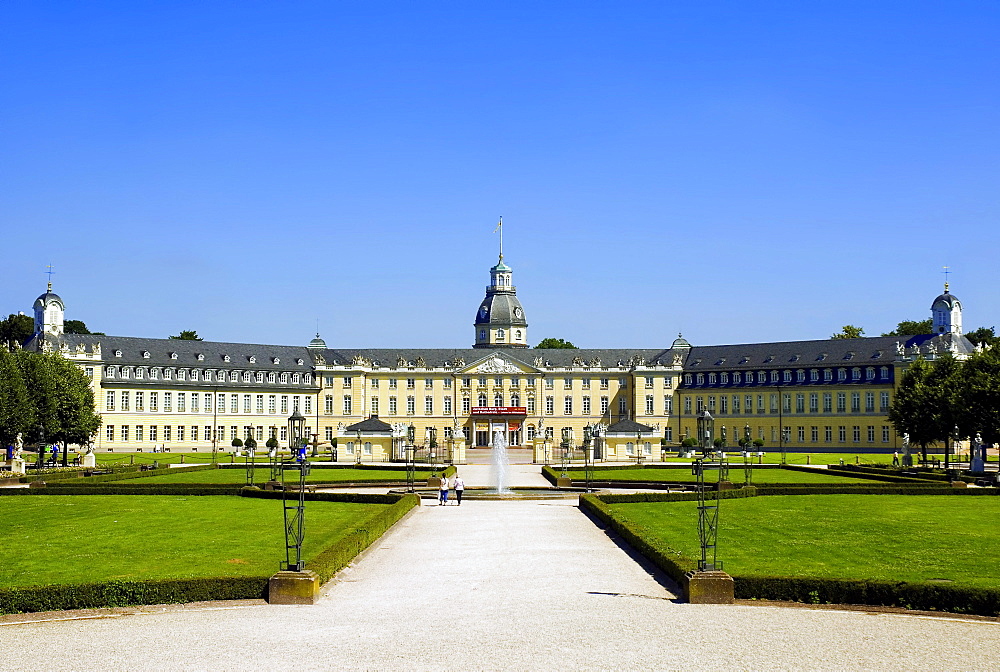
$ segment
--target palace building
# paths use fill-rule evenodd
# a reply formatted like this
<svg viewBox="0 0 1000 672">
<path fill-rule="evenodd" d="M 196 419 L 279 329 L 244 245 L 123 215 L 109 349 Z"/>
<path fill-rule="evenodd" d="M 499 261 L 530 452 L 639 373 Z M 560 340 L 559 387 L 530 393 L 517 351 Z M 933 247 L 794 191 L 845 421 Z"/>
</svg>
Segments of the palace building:
<svg viewBox="0 0 1000 672">
<path fill-rule="evenodd" d="M 233 439 L 253 436 L 261 446 L 272 435 L 285 447 L 288 416 L 297 409 L 306 419 L 307 431 L 321 451 L 328 452 L 336 439 L 338 461 L 382 461 L 403 459 L 408 427 L 413 426 L 417 444 L 436 443 L 438 459 L 465 462 L 466 450 L 489 447 L 499 430 L 511 447 L 533 447 L 537 461 L 553 459 L 566 431 L 578 446 L 587 429 L 592 436 L 595 460 L 661 459 L 661 443 L 674 452 L 685 438 L 697 436 L 697 414 L 707 410 L 715 418 L 715 436 L 732 446 L 747 434 L 764 442 L 765 450 L 891 451 L 901 444 L 886 416 L 902 371 L 917 357 L 933 358 L 947 352 L 965 358 L 975 347 L 962 335 L 962 304 L 947 289 L 932 302 L 933 334 L 904 338 L 886 337 L 707 346 L 693 346 L 680 335 L 669 344 L 647 349 L 529 349 L 526 316 L 501 253 L 474 321 L 475 337 L 471 347 L 450 349 L 348 349 L 328 346 L 318 335 L 304 347 L 64 334 L 65 304 L 50 288 L 34 302 L 35 334 L 25 347 L 59 353 L 80 365 L 91 379 L 103 426 L 93 440 L 98 450 L 193 450 L 228 449 Z"/>
</svg>

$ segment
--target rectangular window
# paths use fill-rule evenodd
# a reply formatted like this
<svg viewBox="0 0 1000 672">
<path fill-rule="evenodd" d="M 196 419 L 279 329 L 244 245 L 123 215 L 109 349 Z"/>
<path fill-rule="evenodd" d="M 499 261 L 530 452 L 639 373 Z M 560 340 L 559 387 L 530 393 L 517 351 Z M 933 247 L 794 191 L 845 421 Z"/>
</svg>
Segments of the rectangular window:
<svg viewBox="0 0 1000 672">
<path fill-rule="evenodd" d="M 312 413 L 312 396 L 303 396 L 303 412 L 308 415 Z"/>
<path fill-rule="evenodd" d="M 672 412 L 672 395 L 664 395 L 663 400 L 663 415 L 670 415 Z M 724 398 L 723 400 L 723 413 L 725 413 L 724 407 L 725 407 Z"/>
<path fill-rule="evenodd" d="M 778 407 L 779 403 L 777 394 L 769 394 L 770 410 L 770 414 L 778 414 Z"/>
<path fill-rule="evenodd" d="M 415 389 L 415 379 L 411 378 L 408 378 L 406 382 L 406 388 L 409 389 Z M 482 380 L 485 381 L 485 379 Z M 485 384 L 485 382 L 482 383 Z"/>
<path fill-rule="evenodd" d="M 182 424 L 177 427 L 177 441 L 185 441 L 185 428 Z"/>
<path fill-rule="evenodd" d="M 550 378 L 545 378 L 545 389 L 553 389 L 554 387 L 554 379 Z"/>
<path fill-rule="evenodd" d="M 564 415 L 569 416 L 573 414 L 573 400 L 571 396 L 565 396 L 564 399 Z"/>
<path fill-rule="evenodd" d="M 144 392 L 138 390 L 135 394 L 135 409 L 138 413 L 144 411 Z"/>
<path fill-rule="evenodd" d="M 884 412 L 889 410 L 890 404 L 890 393 L 885 391 L 880 393 L 880 410 Z"/>
<path fill-rule="evenodd" d="M 130 427 L 126 425 L 121 427 L 121 439 L 124 443 L 129 441 Z"/>
<path fill-rule="evenodd" d="M 177 393 L 177 412 L 186 412 L 186 393 Z"/>
<path fill-rule="evenodd" d="M 564 378 L 564 389 L 572 389 L 572 379 L 570 378 Z"/>
<path fill-rule="evenodd" d="M 791 398 L 792 398 L 790 393 L 786 393 L 782 395 L 782 404 L 784 413 L 791 413 Z"/>
<path fill-rule="evenodd" d="M 425 389 L 433 389 L 433 379 L 429 378 L 425 378 Z"/>
<path fill-rule="evenodd" d="M 846 442 L 846 426 L 838 426 L 838 441 L 842 443 Z"/>
<path fill-rule="evenodd" d="M 116 393 L 113 391 L 108 391 L 106 394 L 106 404 L 105 411 L 115 411 L 115 403 Z"/>
<path fill-rule="evenodd" d="M 272 415 L 276 414 L 277 400 L 276 395 L 268 395 L 268 414 Z M 332 397 L 327 397 L 331 399 L 331 407 L 332 405 Z"/>
<path fill-rule="evenodd" d="M 714 414 L 716 411 L 716 396 L 710 395 L 708 398 L 708 411 Z M 651 399 L 650 395 L 647 399 Z"/>
<path fill-rule="evenodd" d="M 390 378 L 392 379 L 389 379 L 389 389 L 397 389 L 398 385 L 398 379 L 394 378 Z"/>
<path fill-rule="evenodd" d="M 425 396 L 425 407 L 424 411 L 425 415 L 433 415 L 433 396 Z"/>
<path fill-rule="evenodd" d="M 149 427 L 149 441 L 153 442 L 157 441 L 157 426 L 153 425 Z"/>
<path fill-rule="evenodd" d="M 375 378 L 371 378 L 371 389 L 376 390 L 374 389 L 379 389 L 379 379 Z"/>
<path fill-rule="evenodd" d="M 471 379 L 470 377 L 466 377 L 462 379 L 462 386 L 468 389 L 471 385 Z"/>
<path fill-rule="evenodd" d="M 824 426 L 824 439 L 826 443 L 832 442 L 832 426 Z"/>
<path fill-rule="evenodd" d="M 861 441 L 861 433 L 860 426 L 853 426 L 852 430 L 852 437 L 854 442 L 856 443 Z"/>
<path fill-rule="evenodd" d="M 740 395 L 732 395 L 732 413 L 736 415 L 740 414 L 741 410 L 740 409 Z"/>
<path fill-rule="evenodd" d="M 327 426 L 325 429 L 325 435 L 324 437 L 327 442 L 331 442 L 333 438 L 333 427 Z"/>
<path fill-rule="evenodd" d="M 665 435 L 664 435 L 668 442 L 669 441 L 673 441 L 673 428 L 671 427 L 666 427 L 665 430 Z"/>
<path fill-rule="evenodd" d="M 861 401 L 859 392 L 851 392 L 851 413 L 859 413 L 861 409 Z"/>
<path fill-rule="evenodd" d="M 211 430 L 211 426 L 206 425 L 203 429 L 203 440 L 206 442 L 210 442 L 212 439 Z"/>
<path fill-rule="evenodd" d="M 650 376 L 646 376 L 645 379 L 645 388 L 648 389 L 652 389 L 654 385 L 654 378 Z"/>
<path fill-rule="evenodd" d="M 462 402 L 462 415 L 469 415 L 471 411 L 471 400 L 467 397 L 463 397 Z M 534 398 L 530 398 L 528 401 L 528 413 L 534 413 Z"/>
<path fill-rule="evenodd" d="M 805 429 L 802 425 L 797 428 L 797 435 L 799 443 L 805 443 Z"/>
<path fill-rule="evenodd" d="M 197 413 L 199 409 L 199 397 L 198 393 L 191 393 L 190 404 L 190 409 L 192 413 Z"/>
<path fill-rule="evenodd" d="M 264 414 L 264 395 L 260 394 L 256 396 L 256 413 L 260 414 Z"/>
<path fill-rule="evenodd" d="M 628 404 L 627 399 L 623 398 L 619 398 L 619 416 L 625 416 L 628 412 Z"/>
<path fill-rule="evenodd" d="M 605 396 L 602 396 L 600 401 L 601 405 L 601 415 L 607 415 L 609 411 L 609 397 Z"/>
<path fill-rule="evenodd" d="M 374 416 L 379 415 L 379 398 L 373 396 L 370 400 L 370 414 Z"/>
<path fill-rule="evenodd" d="M 287 441 L 287 437 L 288 433 L 287 430 L 287 426 L 281 426 L 279 429 L 280 438 L 278 439 L 282 442 Z"/>
<path fill-rule="evenodd" d="M 819 431 L 817 426 L 812 426 L 810 429 L 810 437 L 812 442 L 814 443 L 818 442 L 819 436 Z"/>
<path fill-rule="evenodd" d="M 753 414 L 753 395 L 745 395 L 744 402 L 744 412 L 747 414 Z"/>
<path fill-rule="evenodd" d="M 444 384 L 444 388 L 447 389 L 452 389 L 453 385 L 453 380 L 450 378 L 445 378 L 443 382 Z M 517 386 L 515 381 L 514 385 Z M 514 380 L 517 381 L 516 377 Z"/>
<path fill-rule="evenodd" d="M 819 398 L 818 393 L 810 393 L 809 400 L 809 409 L 810 413 L 817 413 L 819 409 Z"/>
<path fill-rule="evenodd" d="M 823 413 L 832 413 L 832 393 L 823 393 Z"/>
<path fill-rule="evenodd" d="M 252 395 L 246 393 L 243 397 L 243 414 L 250 414 L 252 405 Z"/>
<path fill-rule="evenodd" d="M 172 428 L 168 425 L 163 425 L 163 441 L 172 441 Z"/>
<path fill-rule="evenodd" d="M 397 415 L 398 410 L 397 405 L 397 396 L 389 396 L 389 415 L 393 416 Z"/>
<path fill-rule="evenodd" d="M 408 395 L 406 404 L 407 406 L 406 411 L 408 415 L 415 415 L 415 397 Z"/>
<path fill-rule="evenodd" d="M 586 390 L 589 390 L 591 386 L 591 379 L 589 378 L 583 378 L 582 381 L 582 388 Z"/>
<path fill-rule="evenodd" d="M 239 412 L 239 394 L 230 394 L 230 409 L 231 413 L 236 414 Z"/>
<path fill-rule="evenodd" d="M 865 393 L 865 406 L 866 412 L 871 413 L 875 411 L 875 393 L 870 391 Z"/>
<path fill-rule="evenodd" d="M 329 414 L 333 414 L 333 408 L 334 400 L 333 395 L 325 395 L 324 402 L 324 413 Z"/>
<path fill-rule="evenodd" d="M 695 399 L 695 409 L 698 414 L 704 410 L 704 398 L 698 395 Z"/>
<path fill-rule="evenodd" d="M 164 412 L 172 412 L 172 393 L 166 391 L 163 396 L 164 396 L 163 404 Z"/>
<path fill-rule="evenodd" d="M 875 443 L 875 426 L 867 426 L 867 438 L 869 443 Z"/>
<path fill-rule="evenodd" d="M 236 426 L 231 426 L 230 429 L 230 441 L 234 440 L 234 439 L 238 438 L 239 434 L 238 433 L 239 428 Z"/>
<path fill-rule="evenodd" d="M 837 392 L 837 413 L 846 413 L 846 393 L 842 392 Z"/>
<path fill-rule="evenodd" d="M 684 402 L 683 406 L 685 415 L 690 415 L 692 412 L 692 398 L 689 396 L 684 397 Z"/>
<path fill-rule="evenodd" d="M 281 395 L 280 412 L 283 416 L 284 415 L 288 414 L 288 399 L 289 399 L 288 395 Z"/>
<path fill-rule="evenodd" d="M 882 442 L 887 444 L 890 440 L 890 427 L 886 425 L 881 426 L 882 432 Z"/>
<path fill-rule="evenodd" d="M 115 425 L 106 425 L 106 440 L 109 442 L 114 442 L 115 430 Z"/>
<path fill-rule="evenodd" d="M 446 415 L 452 415 L 453 411 L 453 401 L 451 396 L 445 396 L 443 400 L 443 413 Z"/>
<path fill-rule="evenodd" d="M 348 389 L 352 388 L 353 382 L 352 377 L 346 375 L 343 379 L 343 387 L 347 389 Z"/>
<path fill-rule="evenodd" d="M 352 395 L 344 395 L 342 401 L 342 413 L 345 415 L 350 415 L 352 412 Z"/>
<path fill-rule="evenodd" d="M 135 440 L 142 443 L 144 434 L 144 428 L 141 424 L 135 427 Z"/>
<path fill-rule="evenodd" d="M 805 413 L 805 395 L 802 393 L 796 393 L 796 413 Z"/>
<path fill-rule="evenodd" d="M 550 396 L 547 396 L 545 402 L 545 412 L 550 415 L 554 414 L 554 397 Z"/>
<path fill-rule="evenodd" d="M 600 381 L 600 389 L 609 389 L 609 379 L 607 378 L 602 378 Z"/>
<path fill-rule="evenodd" d="M 646 415 L 653 415 L 654 411 L 654 395 L 645 395 L 645 411 Z M 709 398 L 714 402 L 714 397 Z"/>
<path fill-rule="evenodd" d="M 584 396 L 582 399 L 582 415 L 591 415 L 591 396 Z"/>
</svg>

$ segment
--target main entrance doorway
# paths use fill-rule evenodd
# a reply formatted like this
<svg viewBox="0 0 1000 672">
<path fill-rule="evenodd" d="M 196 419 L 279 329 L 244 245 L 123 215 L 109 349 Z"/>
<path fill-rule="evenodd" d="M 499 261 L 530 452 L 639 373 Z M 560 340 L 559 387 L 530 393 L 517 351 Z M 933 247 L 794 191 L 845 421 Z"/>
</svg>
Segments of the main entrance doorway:
<svg viewBox="0 0 1000 672">
<path fill-rule="evenodd" d="M 522 424 L 526 417 L 525 408 L 521 407 L 472 407 L 471 412 L 471 417 L 474 427 L 474 447 L 481 448 L 488 448 L 492 446 L 494 431 L 505 431 L 507 443 L 509 448 L 521 447 L 523 438 Z"/>
</svg>

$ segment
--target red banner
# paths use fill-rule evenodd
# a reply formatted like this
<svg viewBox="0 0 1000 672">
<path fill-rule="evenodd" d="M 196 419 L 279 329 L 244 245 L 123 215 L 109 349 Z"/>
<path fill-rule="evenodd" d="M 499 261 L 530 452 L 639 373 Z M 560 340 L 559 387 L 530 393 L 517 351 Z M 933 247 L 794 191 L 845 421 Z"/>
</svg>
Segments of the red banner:
<svg viewBox="0 0 1000 672">
<path fill-rule="evenodd" d="M 516 415 L 526 415 L 526 407 L 473 407 L 471 410 L 471 415 L 476 416 Z"/>
</svg>

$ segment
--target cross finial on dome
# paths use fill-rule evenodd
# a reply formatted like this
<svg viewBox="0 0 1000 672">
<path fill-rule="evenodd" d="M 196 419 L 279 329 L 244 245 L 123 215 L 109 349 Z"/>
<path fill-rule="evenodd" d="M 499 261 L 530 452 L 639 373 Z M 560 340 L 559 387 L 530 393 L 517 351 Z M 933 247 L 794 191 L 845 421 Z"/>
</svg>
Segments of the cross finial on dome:
<svg viewBox="0 0 1000 672">
<path fill-rule="evenodd" d="M 52 281 L 51 279 L 53 272 L 54 274 L 53 267 L 50 263 L 47 267 L 48 270 L 46 271 L 48 278 L 47 291 L 50 292 L 52 291 Z"/>
<path fill-rule="evenodd" d="M 943 266 L 943 272 L 946 277 L 944 285 L 944 292 L 947 293 L 949 292 L 949 287 L 948 276 L 950 272 L 949 266 Z"/>
</svg>

